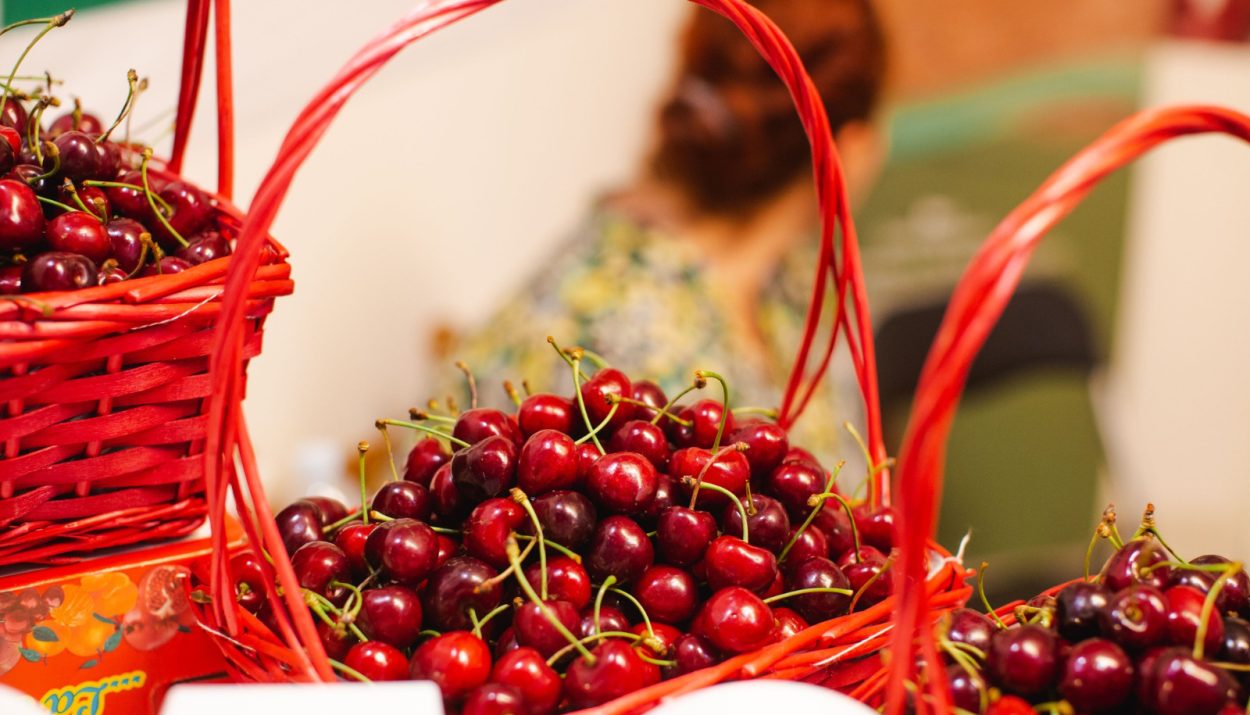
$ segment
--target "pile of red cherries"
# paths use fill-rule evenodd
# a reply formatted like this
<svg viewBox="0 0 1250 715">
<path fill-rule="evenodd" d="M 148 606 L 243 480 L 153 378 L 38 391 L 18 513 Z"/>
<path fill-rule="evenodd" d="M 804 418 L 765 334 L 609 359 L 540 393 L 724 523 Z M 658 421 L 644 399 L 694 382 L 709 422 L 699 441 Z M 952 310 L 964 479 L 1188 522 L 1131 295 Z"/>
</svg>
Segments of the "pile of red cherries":
<svg viewBox="0 0 1250 715">
<path fill-rule="evenodd" d="M 728 387 L 718 374 L 700 371 L 689 388 L 672 400 L 653 381 L 635 381 L 580 349 L 559 350 L 579 386 L 574 395 L 511 393 L 516 413 L 477 407 L 453 415 L 413 409 L 410 421 L 380 420 L 379 429 L 409 428 L 423 433 L 400 470 L 356 512 L 329 498 L 305 498 L 281 510 L 276 522 L 331 663 L 346 679 L 422 679 L 437 682 L 450 709 L 467 713 L 547 713 L 591 706 L 791 636 L 804 628 L 884 600 L 891 592 L 892 510 L 851 505 L 835 487 L 835 476 L 804 449 L 789 445 L 786 430 L 752 410 L 727 410 Z M 267 621 L 272 574 L 265 561 L 246 551 L 231 560 L 237 600 Z M 723 399 L 680 400 L 713 380 L 721 382 Z"/>
<path fill-rule="evenodd" d="M 1117 547 L 1099 575 L 1070 583 L 1053 595 L 1035 598 L 1013 611 L 1017 624 L 1006 628 L 1001 622 L 969 609 L 954 610 L 938 627 L 938 639 L 950 662 L 946 673 L 955 705 L 965 712 L 998 715 L 1045 713 L 1150 713 L 1160 715 L 1233 715 L 1246 712 L 1250 667 L 1250 622 L 1250 581 L 1241 565 L 1211 554 L 1184 561 L 1161 541 L 1149 515 L 1141 530 L 1125 543 L 1105 519 L 1099 530 Z"/>
</svg>

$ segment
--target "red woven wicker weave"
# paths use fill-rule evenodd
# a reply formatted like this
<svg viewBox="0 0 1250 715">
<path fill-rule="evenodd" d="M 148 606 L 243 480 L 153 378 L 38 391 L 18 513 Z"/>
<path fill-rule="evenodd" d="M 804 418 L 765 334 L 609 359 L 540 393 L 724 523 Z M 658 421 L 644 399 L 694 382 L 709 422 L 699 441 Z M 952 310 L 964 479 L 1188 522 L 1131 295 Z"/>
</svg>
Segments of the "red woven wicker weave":
<svg viewBox="0 0 1250 715">
<path fill-rule="evenodd" d="M 225 257 L 176 274 L 134 280 L 72 292 L 25 295 L 0 302 L 0 565 L 69 561 L 101 548 L 182 535 L 197 527 L 206 515 L 202 457 L 211 383 L 208 364 L 223 291 L 233 259 Z M 262 325 L 275 297 L 292 292 L 284 248 L 268 240 L 263 265 L 246 288 L 243 360 L 260 352 Z M 204 43 L 207 3 L 191 2 L 188 15 L 188 40 L 174 154 L 166 169 L 153 172 L 172 180 L 189 130 Z M 231 103 L 228 61 L 220 62 L 218 116 L 223 138 L 219 153 L 221 195 L 214 195 L 217 225 L 237 234 L 244 218 L 228 199 L 232 182 Z M 219 25 L 218 54 L 229 57 L 228 23 Z"/>
</svg>

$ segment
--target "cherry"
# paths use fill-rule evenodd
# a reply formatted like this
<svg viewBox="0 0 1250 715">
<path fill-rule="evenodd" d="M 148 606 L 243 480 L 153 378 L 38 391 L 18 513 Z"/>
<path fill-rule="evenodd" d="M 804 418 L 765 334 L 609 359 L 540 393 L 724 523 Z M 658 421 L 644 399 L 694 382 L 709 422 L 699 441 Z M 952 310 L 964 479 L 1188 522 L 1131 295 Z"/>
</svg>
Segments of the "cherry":
<svg viewBox="0 0 1250 715">
<path fill-rule="evenodd" d="M 455 701 L 486 682 L 491 669 L 491 655 L 488 647 L 481 639 L 466 631 L 452 631 L 425 642 L 414 652 L 410 664 L 410 676 L 417 680 L 431 680 L 438 685 L 445 699 Z"/>
<path fill-rule="evenodd" d="M 1134 672 L 1131 660 L 1118 645 L 1102 638 L 1092 638 L 1079 643 L 1072 648 L 1063 667 L 1059 682 L 1060 693 L 1076 710 L 1084 712 L 1102 712 L 1116 708 L 1128 697 L 1133 683 Z"/>
<path fill-rule="evenodd" d="M 579 611 L 590 603 L 592 589 L 589 575 L 580 563 L 564 556 L 558 556 L 547 561 L 547 585 L 549 595 L 553 598 L 569 602 Z M 536 562 L 526 567 L 524 573 L 531 586 L 536 590 L 540 589 L 541 579 L 540 563 Z M 577 627 L 571 627 L 570 631 L 575 631 Z"/>
<path fill-rule="evenodd" d="M 0 125 L 0 139 L 4 139 L 3 143 L 7 144 L 12 156 L 15 158 L 21 150 L 22 138 L 13 128 L 7 125 Z"/>
<path fill-rule="evenodd" d="M 667 565 L 655 565 L 646 570 L 639 578 L 633 589 L 633 593 L 646 610 L 652 620 L 668 624 L 676 624 L 684 622 L 694 615 L 699 603 L 698 587 L 694 579 L 687 571 Z"/>
<path fill-rule="evenodd" d="M 801 589 L 822 588 L 830 588 L 849 589 L 850 584 L 844 573 L 830 559 L 817 557 L 805 560 L 790 569 L 786 583 L 789 590 L 796 591 Z M 809 622 L 824 621 L 847 612 L 851 596 L 832 592 L 803 594 L 789 598 L 788 603 Z"/>
<path fill-rule="evenodd" d="M 37 245 L 43 236 L 45 221 L 43 210 L 33 189 L 24 182 L 8 178 L 0 179 L 0 250 L 5 252 L 22 251 Z"/>
<path fill-rule="evenodd" d="M 736 429 L 728 437 L 729 443 L 742 442 L 749 446 L 745 454 L 753 476 L 762 479 L 766 477 L 781 463 L 789 449 L 788 437 L 786 431 L 775 423 L 758 420 L 738 422 Z"/>
<path fill-rule="evenodd" d="M 693 623 L 692 632 L 706 639 L 722 652 L 741 653 L 758 649 L 769 641 L 774 625 L 772 612 L 759 596 L 744 588 L 733 586 L 717 590 L 704 604 Z"/>
<path fill-rule="evenodd" d="M 137 269 L 144 254 L 144 236 L 150 237 L 145 227 L 138 222 L 127 218 L 114 218 L 105 225 L 105 231 L 109 239 L 111 250 L 111 255 L 118 263 L 120 269 L 129 273 L 133 272 Z"/>
<path fill-rule="evenodd" d="M 631 626 L 629 619 L 621 610 L 613 606 L 603 605 L 600 610 L 598 623 L 596 627 L 593 605 L 584 609 L 577 633 L 580 638 L 587 638 L 602 632 L 617 631 L 628 631 Z"/>
<path fill-rule="evenodd" d="M 353 523 L 343 527 L 335 533 L 334 542 L 347 556 L 353 577 L 358 581 L 369 575 L 369 569 L 365 554 L 366 543 L 369 536 L 376 527 L 376 524 Z"/>
<path fill-rule="evenodd" d="M 1031 624 L 999 631 L 993 635 L 987 657 L 987 669 L 996 684 L 1005 690 L 1026 696 L 1036 695 L 1045 691 L 1054 683 L 1058 670 L 1058 638 L 1050 631 L 1040 626 Z"/>
<path fill-rule="evenodd" d="M 663 389 L 652 380 L 639 380 L 632 383 L 632 397 L 635 401 L 643 403 L 647 406 L 635 405 L 634 419 L 650 421 L 667 405 L 668 399 Z"/>
<path fill-rule="evenodd" d="M 957 708 L 973 713 L 978 713 L 982 711 L 982 703 L 986 695 L 985 683 L 979 675 L 971 673 L 960 665 L 949 665 L 947 669 L 947 678 L 950 689 L 952 704 Z"/>
<path fill-rule="evenodd" d="M 558 621 L 571 633 L 577 630 L 580 624 L 580 617 L 577 609 L 570 602 L 557 599 L 546 601 L 547 613 L 536 602 L 526 602 L 516 609 L 513 622 L 514 634 L 518 643 L 522 646 L 532 647 L 545 657 L 549 657 L 570 643 L 554 625 L 547 614 Z"/>
<path fill-rule="evenodd" d="M 844 569 L 857 562 L 868 561 L 883 563 L 886 558 L 884 554 L 874 547 L 868 546 L 863 546 L 859 549 L 858 554 L 854 550 L 848 551 L 839 556 L 835 561 L 838 566 Z"/>
<path fill-rule="evenodd" d="M 502 437 L 515 444 L 520 444 L 523 440 L 521 432 L 513 418 L 500 410 L 489 408 L 473 408 L 462 413 L 458 418 L 453 429 L 453 437 L 473 445 L 493 436 Z"/>
<path fill-rule="evenodd" d="M 28 116 L 28 113 L 22 104 L 14 98 L 10 96 L 9 101 L 5 102 L 3 110 L 0 113 L 0 125 L 10 127 L 15 130 L 20 136 L 25 135 Z"/>
<path fill-rule="evenodd" d="M 594 501 L 606 511 L 636 516 L 644 512 L 654 497 L 658 480 L 657 473 L 651 463 L 639 455 L 628 452 L 605 454 L 591 467 L 586 480 L 586 490 Z"/>
<path fill-rule="evenodd" d="M 69 178 L 77 184 L 84 180 L 99 178 L 101 174 L 100 156 L 93 139 L 80 131 L 67 131 L 54 138 L 53 141 L 60 153 L 60 175 Z"/>
<path fill-rule="evenodd" d="M 871 512 L 865 507 L 861 507 L 854 511 L 856 523 L 862 543 L 872 546 L 884 552 L 890 551 L 894 547 L 895 529 L 895 512 L 890 507 L 884 507 Z"/>
<path fill-rule="evenodd" d="M 8 141 L 4 141 L 5 137 L 0 137 L 0 173 L 6 173 L 12 170 L 16 166 L 19 159 L 19 152 L 13 149 Z M 0 133 L 4 133 L 1 128 Z"/>
<path fill-rule="evenodd" d="M 362 594 L 362 606 L 357 622 L 362 632 L 371 640 L 384 642 L 400 649 L 406 649 L 418 640 L 422 619 L 422 608 L 418 594 L 410 588 L 395 584 L 366 590 Z"/>
<path fill-rule="evenodd" d="M 401 651 L 390 645 L 377 641 L 370 641 L 354 645 L 344 658 L 344 664 L 374 682 L 406 680 L 409 672 L 407 658 Z"/>
<path fill-rule="evenodd" d="M 657 474 L 656 489 L 655 495 L 651 502 L 639 517 L 640 522 L 652 526 L 656 525 L 661 514 L 669 508 L 675 505 L 680 496 L 680 488 L 675 479 L 667 474 L 661 472 Z"/>
<path fill-rule="evenodd" d="M 564 685 L 570 704 L 576 708 L 592 707 L 609 701 L 659 682 L 659 672 L 657 666 L 642 660 L 631 646 L 620 640 L 608 639 L 598 645 L 591 652 L 595 659 L 592 665 L 582 658 L 577 659 L 568 667 Z"/>
<path fill-rule="evenodd" d="M 799 564 L 810 558 L 828 558 L 830 551 L 826 539 L 822 531 L 809 525 L 809 527 L 799 534 L 787 555 L 786 560 L 787 565 Z M 787 541 L 797 532 L 797 527 L 788 534 Z M 755 533 L 751 531 L 751 539 L 755 539 Z"/>
<path fill-rule="evenodd" d="M 645 623 L 637 623 L 628 631 L 634 634 L 646 638 L 640 643 L 649 649 L 656 656 L 663 656 L 669 653 L 675 642 L 684 634 L 681 630 L 665 623 L 653 622 L 649 631 Z"/>
<path fill-rule="evenodd" d="M 367 538 L 365 552 L 367 561 L 375 568 L 380 568 L 384 576 L 401 583 L 415 588 L 434 570 L 438 553 L 438 542 L 435 533 L 425 524 L 412 519 L 402 518 L 380 524 Z"/>
<path fill-rule="evenodd" d="M 266 599 L 268 584 L 272 582 L 272 578 L 266 573 L 266 569 L 261 560 L 256 554 L 250 551 L 245 551 L 232 556 L 229 566 L 230 575 L 236 586 L 236 600 L 245 609 L 255 614 Z"/>
<path fill-rule="evenodd" d="M 527 397 L 518 408 L 517 421 L 522 434 L 528 437 L 544 430 L 552 430 L 566 434 L 572 434 L 576 409 L 572 401 L 568 398 L 546 393 L 539 393 Z"/>
<path fill-rule="evenodd" d="M 771 641 L 776 642 L 786 639 L 809 627 L 808 621 L 792 609 L 783 607 L 773 608 L 774 626 Z"/>
<path fill-rule="evenodd" d="M 161 275 L 180 273 L 192 267 L 190 263 L 179 257 L 167 255 L 155 263 L 147 265 L 141 272 L 140 276 L 147 277 Z"/>
<path fill-rule="evenodd" d="M 532 503 L 544 532 L 545 538 L 572 549 L 579 549 L 587 543 L 593 534 L 597 520 L 597 513 L 589 498 L 579 492 L 561 490 L 547 493 L 533 499 Z"/>
<path fill-rule="evenodd" d="M 667 429 L 672 442 L 682 448 L 697 447 L 708 449 L 712 447 L 715 442 L 725 410 L 721 403 L 710 399 L 702 399 L 678 412 L 678 417 L 691 424 L 687 426 L 677 422 L 669 421 Z M 730 435 L 735 429 L 733 414 L 729 413 L 725 422 L 724 435 Z"/>
<path fill-rule="evenodd" d="M 461 498 L 454 482 L 450 461 L 436 469 L 430 483 L 429 489 L 433 500 L 434 510 L 438 517 L 439 523 L 448 524 L 457 524 L 462 516 L 465 509 L 464 505 L 470 502 Z"/>
<path fill-rule="evenodd" d="M 781 464 L 794 462 L 804 464 L 820 472 L 825 470 L 817 458 L 809 451 L 801 447 L 795 446 L 791 446 Z"/>
<path fill-rule="evenodd" d="M 702 669 L 719 663 L 723 657 L 706 638 L 689 632 L 677 639 L 672 650 L 672 660 L 676 661 L 672 669 L 672 675 L 679 675 Z"/>
<path fill-rule="evenodd" d="M 471 691 L 466 698 L 460 711 L 461 715 L 530 715 L 531 711 L 526 705 L 525 701 L 518 689 L 511 686 L 495 683 L 487 683 Z"/>
<path fill-rule="evenodd" d="M 506 548 L 508 537 L 527 521 L 527 515 L 523 507 L 511 499 L 495 498 L 482 502 L 472 511 L 463 528 L 464 545 L 468 553 L 498 568 L 505 568 L 509 563 Z"/>
<path fill-rule="evenodd" d="M 497 658 L 490 675 L 490 681 L 517 688 L 533 715 L 547 715 L 553 711 L 560 701 L 562 693 L 562 681 L 558 673 L 548 665 L 543 657 L 533 648 L 519 647 Z"/>
<path fill-rule="evenodd" d="M 1201 614 L 1206 596 L 1201 592 L 1191 587 L 1182 585 L 1169 588 L 1163 594 L 1167 604 L 1167 628 L 1170 641 L 1175 645 L 1192 647 L 1195 642 L 1202 619 Z M 1203 643 L 1205 653 L 1217 653 L 1223 641 L 1223 620 L 1216 610 L 1212 609 L 1208 616 Z"/>
<path fill-rule="evenodd" d="M 738 495 L 744 495 L 750 475 L 750 468 L 743 453 L 735 450 L 721 451 L 713 460 L 712 452 L 699 448 L 689 448 L 676 451 L 670 461 L 670 472 L 679 478 L 688 476 L 697 478 L 699 474 L 703 473 L 703 482 L 718 485 Z M 697 505 L 708 506 L 716 506 L 729 503 L 727 496 L 708 490 L 700 490 Z M 688 498 L 692 493 L 693 487 L 682 483 L 683 492 Z"/>
<path fill-rule="evenodd" d="M 1031 704 L 1027 700 L 1014 696 L 1008 695 L 1000 698 L 991 703 L 985 712 L 985 715 L 1036 715 L 1036 712 Z"/>
<path fill-rule="evenodd" d="M 578 482 L 576 446 L 572 438 L 562 432 L 546 429 L 534 433 L 525 443 L 520 452 L 516 477 L 518 486 L 529 495 L 536 496 L 552 491 L 576 486 Z"/>
<path fill-rule="evenodd" d="M 231 255 L 232 251 L 229 241 L 217 231 L 206 231 L 187 239 L 188 245 L 177 248 L 175 255 L 193 265 L 197 265 Z"/>
<path fill-rule="evenodd" d="M 15 295 L 21 293 L 21 286 L 22 266 L 18 265 L 13 265 L 9 266 L 0 266 L 0 295 Z"/>
<path fill-rule="evenodd" d="M 1250 664 L 1250 624 L 1240 618 L 1231 616 L 1224 619 L 1224 639 L 1220 653 L 1220 660 L 1240 664 Z"/>
<path fill-rule="evenodd" d="M 1101 614 L 1100 622 L 1103 633 L 1127 649 L 1143 649 L 1166 641 L 1168 633 L 1167 601 L 1159 589 L 1136 583 L 1114 594 Z"/>
<path fill-rule="evenodd" d="M 1153 664 L 1151 680 L 1154 687 L 1152 702 L 1158 715 L 1216 715 L 1224 704 L 1236 697 L 1237 685 L 1226 672 L 1211 664 L 1193 657 L 1186 649 L 1178 648 L 1165 651 L 1158 656 Z"/>
<path fill-rule="evenodd" d="M 988 653 L 991 641 L 996 629 L 993 623 L 987 616 L 969 608 L 959 608 L 951 612 L 944 618 L 947 638 L 954 643 L 961 643 L 976 648 L 983 654 Z"/>
<path fill-rule="evenodd" d="M 318 509 L 321 524 L 323 528 L 342 520 L 348 515 L 348 509 L 343 503 L 333 498 L 322 496 L 310 496 L 302 499 L 312 504 Z"/>
<path fill-rule="evenodd" d="M 432 437 L 427 437 L 419 440 L 410 451 L 405 464 L 404 479 L 429 488 L 433 477 L 436 471 L 451 460 L 451 455 L 440 440 Z"/>
<path fill-rule="evenodd" d="M 1064 588 L 1056 597 L 1056 623 L 1059 633 L 1066 639 L 1074 643 L 1099 634 L 1099 614 L 1106 608 L 1111 596 L 1104 586 L 1086 581 L 1078 581 Z"/>
<path fill-rule="evenodd" d="M 635 419 L 624 424 L 608 441 L 607 448 L 609 452 L 632 452 L 644 457 L 657 471 L 666 468 L 670 455 L 670 451 L 666 435 L 660 427 L 644 420 Z"/>
<path fill-rule="evenodd" d="M 715 518 L 706 512 L 675 505 L 664 511 L 657 522 L 657 533 L 656 540 L 661 559 L 665 562 L 679 566 L 689 566 L 703 559 L 708 547 L 717 534 L 717 528 Z"/>
<path fill-rule="evenodd" d="M 455 540 L 443 534 L 437 534 L 438 544 L 438 554 L 436 558 L 436 568 L 442 565 L 459 551 L 460 544 Z"/>
<path fill-rule="evenodd" d="M 781 503 L 770 497 L 759 494 L 752 494 L 748 510 L 747 524 L 751 543 L 776 553 L 788 543 L 791 532 L 789 519 Z M 729 534 L 739 534 L 743 531 L 741 513 L 734 504 L 729 504 L 724 507 L 721 520 L 722 531 Z"/>
<path fill-rule="evenodd" d="M 501 603 L 502 591 L 500 584 L 492 580 L 498 575 L 498 571 L 486 563 L 470 556 L 453 556 L 431 574 L 422 592 L 425 616 L 430 625 L 439 630 L 461 630 L 471 627 L 472 621 L 467 613 L 471 607 L 478 615 L 484 615 Z"/>
<path fill-rule="evenodd" d="M 108 285 L 127 280 L 128 274 L 120 269 L 113 260 L 106 260 L 100 267 L 97 273 L 97 285 Z"/>
<path fill-rule="evenodd" d="M 579 444 L 576 449 L 578 481 L 580 483 L 584 482 L 594 464 L 602 456 L 597 447 L 591 442 Z"/>
<path fill-rule="evenodd" d="M 1134 583 L 1141 583 L 1159 589 L 1165 588 L 1171 576 L 1170 567 L 1149 568 L 1157 564 L 1168 561 L 1168 556 L 1156 541 L 1144 537 L 1131 540 L 1109 558 L 1103 569 L 1102 580 L 1110 591 L 1116 592 Z"/>
<path fill-rule="evenodd" d="M 490 434 L 468 448 L 456 452 L 451 462 L 453 482 L 461 499 L 471 503 L 477 503 L 501 495 L 514 485 L 518 453 L 515 443 L 506 437 Z"/>
<path fill-rule="evenodd" d="M 111 179 L 117 175 L 122 165 L 122 150 L 120 145 L 111 141 L 101 141 L 96 144 L 99 166 L 99 176 L 105 179 Z"/>
<path fill-rule="evenodd" d="M 193 185 L 181 180 L 174 180 L 161 187 L 158 192 L 161 198 L 172 208 L 172 212 L 165 216 L 167 223 L 182 237 L 192 236 L 205 226 L 211 218 L 213 209 L 211 199 L 201 190 Z M 163 245 L 172 246 L 179 243 L 161 221 L 157 220 L 149 223 L 153 234 Z"/>
<path fill-rule="evenodd" d="M 327 656 L 334 660 L 343 661 L 354 644 L 354 637 L 348 634 L 346 629 L 332 626 L 321 620 L 315 620 L 318 635 Z M 402 677 L 406 677 L 406 658 L 402 658 L 401 662 L 404 668 Z"/>
<path fill-rule="evenodd" d="M 426 488 L 417 483 L 408 481 L 392 481 L 383 485 L 376 493 L 371 503 L 371 509 L 393 519 L 406 518 L 422 521 L 428 520 L 431 514 L 433 501 Z"/>
<path fill-rule="evenodd" d="M 824 491 L 826 480 L 823 471 L 802 463 L 790 462 L 781 465 L 772 471 L 768 477 L 767 486 L 769 493 L 785 507 L 792 519 L 803 520 L 812 508 L 808 503 L 809 498 Z"/>
<path fill-rule="evenodd" d="M 1226 613 L 1230 612 L 1243 613 L 1250 609 L 1250 575 L 1243 569 L 1226 579 L 1217 598 L 1217 604 L 1221 612 Z M 1230 563 L 1227 558 L 1216 555 L 1203 555 L 1189 561 L 1195 565 L 1213 565 Z M 1178 570 L 1176 574 L 1187 573 L 1205 576 L 1212 584 L 1219 574 L 1188 570 Z M 1206 592 L 1210 589 L 1200 589 Z"/>
<path fill-rule="evenodd" d="M 302 587 L 323 596 L 330 596 L 331 582 L 348 582 L 351 576 L 351 568 L 347 557 L 341 549 L 331 543 L 322 540 L 302 545 L 292 556 L 291 561 L 292 567 Z"/>
<path fill-rule="evenodd" d="M 301 500 L 293 503 L 279 512 L 275 519 L 278 530 L 288 554 L 292 554 L 300 547 L 305 544 L 323 539 L 320 511 L 314 504 L 305 500 Z"/>
<path fill-rule="evenodd" d="M 581 396 L 592 425 L 597 425 L 606 419 L 613 406 L 610 400 L 611 396 L 632 397 L 632 384 L 624 373 L 614 368 L 604 368 L 599 370 L 580 387 Z M 605 434 L 611 435 L 616 432 L 620 427 L 633 418 L 636 406 L 626 402 L 620 402 L 611 420 L 604 429 Z"/>
<path fill-rule="evenodd" d="M 111 186 L 105 187 L 105 192 L 111 205 L 117 213 L 129 218 L 145 222 L 158 222 L 151 214 L 151 209 L 146 195 L 143 189 L 143 180 L 140 170 L 131 170 L 123 173 L 117 178 L 117 182 L 129 186 Z M 156 192 L 161 184 L 158 177 L 149 176 L 149 185 Z"/>
<path fill-rule="evenodd" d="M 632 582 L 652 565 L 654 557 L 653 547 L 644 530 L 634 521 L 626 516 L 609 516 L 599 523 L 593 536 L 586 557 L 586 566 L 594 580 L 601 581 L 610 575 L 615 576 L 620 583 Z"/>
<path fill-rule="evenodd" d="M 74 112 L 67 112 L 57 117 L 50 125 L 47 131 L 48 136 L 54 137 L 72 130 L 81 132 L 88 135 L 97 136 L 103 133 L 105 128 L 100 119 L 91 113 L 82 112 L 76 117 Z"/>
<path fill-rule="evenodd" d="M 776 578 L 778 573 L 776 560 L 773 554 L 765 549 L 743 542 L 740 538 L 731 536 L 720 536 L 709 545 L 704 558 L 708 585 L 715 590 L 730 586 L 741 586 L 757 593 L 765 592 Z"/>
<path fill-rule="evenodd" d="M 830 500 L 824 502 L 820 510 L 812 521 L 812 525 L 820 530 L 827 539 L 830 555 L 840 555 L 852 550 L 854 546 L 854 534 L 852 528 L 852 522 L 840 504 L 835 501 Z"/>
</svg>

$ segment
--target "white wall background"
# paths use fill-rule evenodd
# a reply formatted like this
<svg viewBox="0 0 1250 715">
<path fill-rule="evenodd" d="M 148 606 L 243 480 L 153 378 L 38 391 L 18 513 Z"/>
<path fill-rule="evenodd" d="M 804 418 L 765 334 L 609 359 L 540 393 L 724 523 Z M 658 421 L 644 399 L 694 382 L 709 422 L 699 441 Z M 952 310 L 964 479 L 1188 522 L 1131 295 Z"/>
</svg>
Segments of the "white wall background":
<svg viewBox="0 0 1250 715">
<path fill-rule="evenodd" d="M 471 321 L 483 317 L 576 223 L 597 192 L 629 176 L 644 147 L 652 106 L 667 80 L 677 28 L 690 7 L 678 0 L 514 0 L 409 47 L 349 104 L 299 177 L 273 233 L 291 250 L 297 293 L 281 302 L 267 327 L 265 354 L 252 365 L 247 410 L 273 500 L 280 504 L 303 490 L 300 462 L 328 451 L 331 468 L 348 459 L 378 416 L 401 416 L 424 395 L 425 340 L 438 320 Z M 234 2 L 238 167 L 237 198 L 245 205 L 296 112 L 356 48 L 415 4 L 409 0 L 378 0 L 346 4 L 292 0 Z M 49 35 L 26 62 L 29 70 L 49 69 L 103 117 L 121 106 L 129 66 L 152 78 L 152 90 L 140 101 L 139 120 L 175 106 L 185 4 L 173 0 L 149 1 L 80 13 L 68 26 Z M 209 187 L 215 185 L 215 146 L 210 65 L 185 173 Z"/>
</svg>

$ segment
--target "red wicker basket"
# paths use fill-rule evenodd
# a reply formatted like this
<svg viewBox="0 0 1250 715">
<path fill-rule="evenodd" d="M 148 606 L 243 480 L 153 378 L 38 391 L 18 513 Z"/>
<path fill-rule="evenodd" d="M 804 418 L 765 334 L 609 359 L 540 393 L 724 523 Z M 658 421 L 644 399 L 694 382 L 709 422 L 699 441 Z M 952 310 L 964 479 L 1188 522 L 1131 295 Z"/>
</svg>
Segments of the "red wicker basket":
<svg viewBox="0 0 1250 715">
<path fill-rule="evenodd" d="M 920 379 L 911 419 L 900 454 L 898 479 L 909 486 L 895 503 L 901 527 L 899 538 L 902 555 L 896 574 L 896 589 L 923 578 L 925 571 L 924 545 L 932 534 L 941 497 L 945 445 L 970 367 L 1012 295 L 1036 246 L 1049 230 L 1070 213 L 1107 176 L 1163 142 L 1182 136 L 1217 132 L 1250 142 L 1250 117 L 1218 107 L 1184 106 L 1144 111 L 1121 122 L 1066 163 L 998 225 L 974 257 L 955 290 Z M 904 713 L 906 685 L 915 681 L 917 663 L 923 659 L 929 672 L 937 672 L 938 656 L 928 616 L 934 604 L 922 589 L 906 589 L 894 624 L 893 647 L 899 654 L 915 650 L 918 657 L 892 659 L 886 713 Z M 953 713 L 945 678 L 927 679 L 923 684 L 929 697 L 916 699 L 916 712 Z"/>
<path fill-rule="evenodd" d="M 331 681 L 335 678 L 289 562 L 260 483 L 240 406 L 245 333 L 242 322 L 243 300 L 265 234 L 297 170 L 348 99 L 389 59 L 410 43 L 498 3 L 500 0 L 437 0 L 422 5 L 358 52 L 329 84 L 307 104 L 288 133 L 254 199 L 234 258 L 240 263 L 228 278 L 212 360 L 214 385 L 206 469 L 211 523 L 220 542 L 227 495 L 232 493 L 251 549 L 262 552 L 280 589 L 268 592 L 273 631 L 237 605 L 225 548 L 217 549 L 209 573 L 199 574 L 212 595 L 199 614 L 209 630 L 216 634 L 235 678 L 256 681 Z M 846 340 L 865 403 L 871 459 L 877 464 L 885 461 L 877 393 L 873 345 L 855 231 L 849 213 L 842 173 L 824 107 L 795 50 L 770 20 L 743 0 L 692 0 L 734 22 L 787 85 L 811 141 L 815 179 L 822 219 L 821 250 L 805 333 L 781 407 L 780 423 L 786 427 L 799 417 L 827 369 L 838 338 Z M 865 680 L 881 670 L 880 649 L 888 639 L 895 597 L 868 609 L 815 625 L 788 639 L 715 666 L 640 690 L 594 709 L 598 713 L 629 712 L 647 708 L 666 698 L 724 680 L 744 678 L 802 679 L 863 695 L 880 691 L 885 679 Z M 962 564 L 932 544 L 933 567 L 921 586 L 935 609 L 957 607 L 968 597 Z M 889 504 L 888 471 L 877 473 L 875 498 Z M 837 306 L 832 316 L 825 314 L 827 302 Z"/>
<path fill-rule="evenodd" d="M 193 530 L 205 517 L 203 461 L 210 389 L 209 357 L 226 279 L 235 262 L 229 257 L 202 264 L 187 271 L 72 292 L 32 294 L 0 302 L 0 567 L 21 563 L 53 563 L 76 559 L 102 548 L 178 536 Z M 230 202 L 233 151 L 228 22 L 220 12 L 217 27 L 218 57 L 219 189 L 213 196 L 217 224 L 236 234 L 245 218 Z M 263 267 L 248 279 L 243 327 L 244 360 L 260 352 L 262 326 L 275 298 L 293 290 L 284 248 L 268 240 Z M 154 173 L 170 178 L 178 174 L 197 94 L 209 11 L 208 2 L 190 2 L 182 81 L 173 157 Z"/>
</svg>

